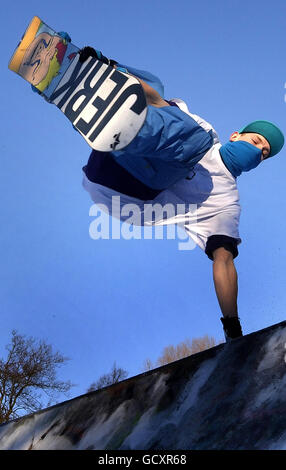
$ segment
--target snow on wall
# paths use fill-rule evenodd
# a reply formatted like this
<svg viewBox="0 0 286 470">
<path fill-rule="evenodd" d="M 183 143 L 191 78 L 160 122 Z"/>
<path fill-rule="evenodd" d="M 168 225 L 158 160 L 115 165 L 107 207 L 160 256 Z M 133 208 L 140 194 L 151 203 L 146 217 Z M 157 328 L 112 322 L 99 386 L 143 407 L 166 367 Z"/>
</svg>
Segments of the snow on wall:
<svg viewBox="0 0 286 470">
<path fill-rule="evenodd" d="M 276 325 L 178 361 L 95 392 L 90 393 L 28 416 L 0 425 L 0 450 L 29 450 L 43 449 L 48 450 L 119 449 L 123 450 L 132 449 L 225 449 L 286 449 L 286 321 Z"/>
</svg>

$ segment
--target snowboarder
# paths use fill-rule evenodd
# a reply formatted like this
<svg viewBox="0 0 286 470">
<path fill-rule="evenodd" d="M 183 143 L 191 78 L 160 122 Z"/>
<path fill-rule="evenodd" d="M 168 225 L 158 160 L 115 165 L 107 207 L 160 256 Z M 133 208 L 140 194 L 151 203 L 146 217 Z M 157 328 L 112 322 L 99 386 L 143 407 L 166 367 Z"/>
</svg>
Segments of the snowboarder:
<svg viewBox="0 0 286 470">
<path fill-rule="evenodd" d="M 177 204 L 181 203 L 198 205 L 195 216 L 187 211 L 167 220 L 155 220 L 154 224 L 174 223 L 183 216 L 185 230 L 188 234 L 213 262 L 213 276 L 215 289 L 222 314 L 221 320 L 226 341 L 242 336 L 242 332 L 237 305 L 237 274 L 234 261 L 238 254 L 238 246 L 241 242 L 239 231 L 240 205 L 236 179 L 242 173 L 255 168 L 264 160 L 274 156 L 281 150 L 284 144 L 284 137 L 280 129 L 273 123 L 261 120 L 252 122 L 238 131 L 232 133 L 228 142 L 222 145 L 214 128 L 202 118 L 189 112 L 186 103 L 180 99 L 165 100 L 163 86 L 160 80 L 150 73 L 120 64 L 103 56 L 101 52 L 86 46 L 81 52 L 80 60 L 84 62 L 88 57 L 92 56 L 132 74 L 140 80 L 146 95 L 148 107 L 147 117 L 144 125 L 137 136 L 125 149 L 108 153 L 92 151 L 87 164 L 83 169 L 84 174 L 83 185 L 95 203 L 100 203 L 111 208 L 112 196 L 117 195 L 121 196 L 120 204 L 133 203 L 139 204 L 143 215 L 145 201 L 164 205 L 168 203 Z"/>
</svg>

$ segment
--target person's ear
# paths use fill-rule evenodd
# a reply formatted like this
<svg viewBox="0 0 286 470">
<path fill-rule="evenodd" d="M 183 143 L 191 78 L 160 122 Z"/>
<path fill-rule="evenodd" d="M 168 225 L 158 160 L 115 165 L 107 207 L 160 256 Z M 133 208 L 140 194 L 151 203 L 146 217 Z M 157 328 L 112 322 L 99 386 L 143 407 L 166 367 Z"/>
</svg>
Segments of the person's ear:
<svg viewBox="0 0 286 470">
<path fill-rule="evenodd" d="M 239 132 L 235 131 L 237 132 L 233 132 L 231 135 L 229 140 L 232 142 L 236 141 L 237 139 L 238 141 L 239 134 L 240 136 Z"/>
</svg>

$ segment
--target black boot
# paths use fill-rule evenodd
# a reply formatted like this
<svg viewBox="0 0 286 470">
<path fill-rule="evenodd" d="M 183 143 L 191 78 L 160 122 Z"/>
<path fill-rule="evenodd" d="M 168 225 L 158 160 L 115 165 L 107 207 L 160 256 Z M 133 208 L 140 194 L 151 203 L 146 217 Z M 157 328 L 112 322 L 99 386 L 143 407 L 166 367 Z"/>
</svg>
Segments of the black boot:
<svg viewBox="0 0 286 470">
<path fill-rule="evenodd" d="M 233 339 L 243 336 L 239 318 L 240 317 L 236 316 L 234 317 L 222 317 L 221 320 L 223 326 L 226 342 L 228 342 L 232 340 Z"/>
<path fill-rule="evenodd" d="M 80 56 L 79 57 L 79 61 L 82 63 L 86 61 L 89 57 L 91 57 L 95 58 L 108 65 L 112 65 L 112 66 L 117 64 L 117 62 L 104 56 L 101 51 L 95 49 L 89 46 L 86 46 L 79 51 Z"/>
</svg>

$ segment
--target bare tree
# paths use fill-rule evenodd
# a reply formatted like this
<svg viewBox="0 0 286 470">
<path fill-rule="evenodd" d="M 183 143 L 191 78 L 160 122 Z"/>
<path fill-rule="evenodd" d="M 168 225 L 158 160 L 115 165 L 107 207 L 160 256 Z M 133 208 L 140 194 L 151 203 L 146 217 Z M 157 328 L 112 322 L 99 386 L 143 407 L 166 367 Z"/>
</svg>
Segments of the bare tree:
<svg viewBox="0 0 286 470">
<path fill-rule="evenodd" d="M 110 373 L 102 375 L 97 381 L 91 384 L 87 391 L 87 392 L 91 392 L 102 388 L 119 382 L 123 380 L 128 376 L 128 372 L 125 370 L 116 366 L 116 362 L 114 362 Z"/>
<path fill-rule="evenodd" d="M 143 371 L 147 371 L 151 370 L 155 367 L 152 362 L 150 358 L 148 358 L 144 360 L 143 365 Z"/>
<path fill-rule="evenodd" d="M 65 394 L 73 385 L 69 382 L 63 382 L 56 379 L 56 369 L 66 362 L 68 358 L 62 356 L 60 353 L 52 351 L 52 346 L 42 341 L 37 341 L 33 337 L 27 338 L 13 330 L 12 335 L 11 344 L 6 346 L 8 353 L 6 360 L 0 358 L 0 423 L 6 422 L 10 419 L 18 417 L 25 412 L 35 412 L 43 407 L 41 400 L 44 392 L 50 400 L 46 406 L 50 405 L 56 394 L 60 392 Z"/>
<path fill-rule="evenodd" d="M 214 338 L 207 335 L 199 338 L 195 338 L 191 340 L 188 338 L 180 343 L 176 346 L 170 345 L 165 347 L 162 352 L 161 356 L 156 361 L 155 366 L 149 358 L 144 361 L 143 366 L 143 370 L 147 371 L 152 369 L 175 361 L 215 346 L 215 345 L 219 344 Z"/>
</svg>

